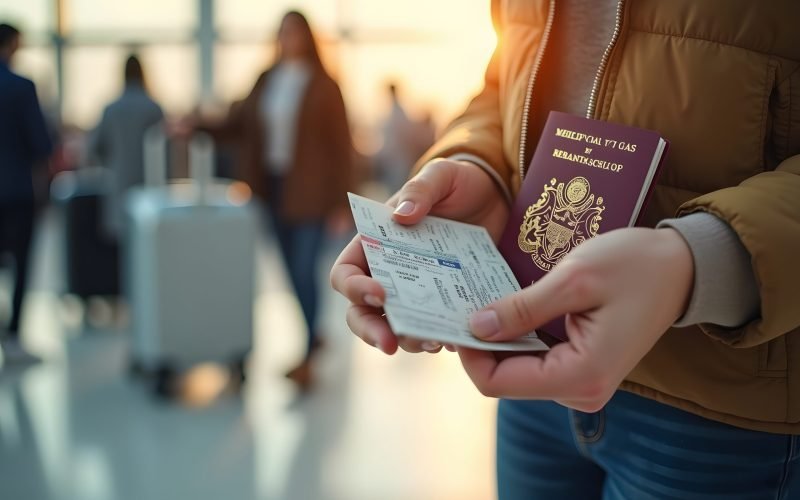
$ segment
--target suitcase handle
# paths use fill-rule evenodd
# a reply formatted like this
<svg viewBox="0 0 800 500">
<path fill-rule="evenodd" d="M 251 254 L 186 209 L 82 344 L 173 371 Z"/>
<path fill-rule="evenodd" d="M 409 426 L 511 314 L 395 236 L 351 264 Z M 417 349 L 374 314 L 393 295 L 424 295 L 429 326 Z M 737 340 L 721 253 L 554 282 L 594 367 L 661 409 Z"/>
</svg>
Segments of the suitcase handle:
<svg viewBox="0 0 800 500">
<path fill-rule="evenodd" d="M 209 199 L 209 187 L 213 178 L 214 152 L 214 144 L 211 136 L 205 133 L 198 133 L 193 136 L 189 143 L 189 164 L 190 176 L 196 185 L 198 194 L 198 204 L 203 205 L 207 204 Z"/>
<path fill-rule="evenodd" d="M 144 184 L 148 187 L 160 187 L 166 185 L 167 181 L 167 138 L 163 128 L 163 124 L 160 122 L 146 129 L 143 139 L 144 177 Z"/>
</svg>

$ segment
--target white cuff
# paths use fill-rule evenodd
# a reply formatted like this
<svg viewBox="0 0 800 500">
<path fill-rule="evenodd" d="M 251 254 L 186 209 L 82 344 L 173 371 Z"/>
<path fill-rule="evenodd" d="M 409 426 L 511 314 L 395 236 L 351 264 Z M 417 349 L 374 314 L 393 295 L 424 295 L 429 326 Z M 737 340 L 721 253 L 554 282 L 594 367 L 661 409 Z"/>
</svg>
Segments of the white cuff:
<svg viewBox="0 0 800 500">
<path fill-rule="evenodd" d="M 671 228 L 679 232 L 690 247 L 694 262 L 694 284 L 690 302 L 684 314 L 673 326 L 680 327 L 701 323 L 709 323 L 725 327 L 738 327 L 758 317 L 760 308 L 760 299 L 758 286 L 751 263 L 751 256 L 731 227 L 723 220 L 709 213 L 699 212 L 677 218 L 662 220 L 656 228 Z"/>
<path fill-rule="evenodd" d="M 466 161 L 474 164 L 484 170 L 494 180 L 509 204 L 513 203 L 513 198 L 509 189 L 500 176 L 485 160 L 475 155 L 467 153 L 459 153 L 448 157 L 449 160 L 460 161 Z"/>
</svg>

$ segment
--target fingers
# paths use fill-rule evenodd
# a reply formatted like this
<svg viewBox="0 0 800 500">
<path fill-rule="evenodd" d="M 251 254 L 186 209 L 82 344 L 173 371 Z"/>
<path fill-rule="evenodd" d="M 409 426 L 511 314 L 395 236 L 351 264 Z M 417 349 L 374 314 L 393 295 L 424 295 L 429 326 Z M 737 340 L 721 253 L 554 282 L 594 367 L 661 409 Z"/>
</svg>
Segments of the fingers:
<svg viewBox="0 0 800 500">
<path fill-rule="evenodd" d="M 351 331 L 368 344 L 377 348 L 387 354 L 394 354 L 397 350 L 398 346 L 398 342 L 387 321 L 377 309 L 367 306 L 351 305 L 347 312 L 346 320 Z"/>
<path fill-rule="evenodd" d="M 368 276 L 368 266 L 361 243 L 360 236 L 356 235 L 344 249 L 332 268 L 330 276 L 331 286 L 347 298 L 352 303 L 358 305 L 369 305 L 375 307 L 381 307 L 385 300 L 385 292 L 381 284 Z"/>
<path fill-rule="evenodd" d="M 434 341 L 419 340 L 406 337 L 396 337 L 392 331 L 385 317 L 377 309 L 366 306 L 353 305 L 349 308 L 346 316 L 347 324 L 353 332 L 366 343 L 390 355 L 395 353 L 399 347 L 410 353 L 419 353 L 423 352 L 436 353 L 442 350 L 442 344 Z"/>
<path fill-rule="evenodd" d="M 443 348 L 444 347 L 443 345 L 436 342 L 428 342 L 423 344 L 423 348 L 424 348 L 426 352 L 433 354 L 440 352 Z"/>
<path fill-rule="evenodd" d="M 433 354 L 443 349 L 440 343 L 407 338 L 398 339 L 392 331 L 380 309 L 385 301 L 385 291 L 381 284 L 367 275 L 368 267 L 359 236 L 356 236 L 344 249 L 331 270 L 330 279 L 332 287 L 346 297 L 352 304 L 347 314 L 347 322 L 351 330 L 365 342 L 389 354 L 396 352 L 398 346 L 411 353 L 428 352 Z"/>
<path fill-rule="evenodd" d="M 368 267 L 359 236 L 356 236 L 345 248 L 340 255 L 331 270 L 330 279 L 332 287 L 343 295 L 352 303 L 346 315 L 347 324 L 354 333 L 365 342 L 388 354 L 396 352 L 398 346 L 397 340 L 379 309 L 385 301 L 385 292 L 383 288 L 378 282 L 367 275 Z"/>
<path fill-rule="evenodd" d="M 393 219 L 402 224 L 415 224 L 430 212 L 431 208 L 438 202 L 449 195 L 452 189 L 456 173 L 455 164 L 446 160 L 435 160 L 429 164 L 418 174 L 406 183 L 400 191 L 390 200 L 390 204 L 396 203 Z"/>
<path fill-rule="evenodd" d="M 400 348 L 409 353 L 419 353 L 424 352 L 433 353 L 437 353 L 441 351 L 443 347 L 441 343 L 434 341 L 426 340 L 422 340 L 401 336 L 398 339 Z"/>
<path fill-rule="evenodd" d="M 584 411 L 591 411 L 602 406 L 613 394 L 615 387 L 610 381 L 606 381 L 602 370 L 597 369 L 588 360 L 586 355 L 577 350 L 569 343 L 563 343 L 554 347 L 544 356 L 522 355 L 507 357 L 499 361 L 492 352 L 462 348 L 458 348 L 460 359 L 471 380 L 481 393 L 492 398 L 558 399 L 569 402 L 571 407 L 579 407 Z"/>
<path fill-rule="evenodd" d="M 568 313 L 578 313 L 590 310 L 600 305 L 600 296 L 589 272 L 581 262 L 565 262 L 557 266 L 541 280 L 519 292 L 507 296 L 495 302 L 484 309 L 473 314 L 470 320 L 470 328 L 477 337 L 491 341 L 501 341 L 515 339 L 556 318 Z"/>
</svg>

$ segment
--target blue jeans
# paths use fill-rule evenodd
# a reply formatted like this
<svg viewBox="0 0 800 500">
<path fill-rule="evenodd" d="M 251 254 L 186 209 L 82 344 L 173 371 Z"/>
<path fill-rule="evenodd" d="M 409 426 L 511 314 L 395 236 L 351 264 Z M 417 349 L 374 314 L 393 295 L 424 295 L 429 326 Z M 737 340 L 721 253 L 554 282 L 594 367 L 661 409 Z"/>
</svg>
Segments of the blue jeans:
<svg viewBox="0 0 800 500">
<path fill-rule="evenodd" d="M 591 414 L 569 410 L 555 403 L 546 401 L 500 401 L 498 414 L 497 459 L 498 492 L 500 500 L 571 499 L 643 500 L 650 499 L 708 499 L 731 500 L 800 499 L 800 441 L 797 436 L 766 433 L 746 430 L 720 423 L 626 392 L 619 391 L 602 411 Z"/>
<path fill-rule="evenodd" d="M 272 192 L 269 202 L 272 224 L 289 277 L 302 310 L 308 332 L 306 347 L 306 359 L 310 356 L 317 342 L 316 322 L 319 305 L 319 285 L 317 281 L 319 274 L 319 261 L 325 236 L 325 223 L 323 219 L 297 222 L 286 220 L 281 214 L 283 194 L 283 180 L 279 177 L 272 177 Z"/>
</svg>

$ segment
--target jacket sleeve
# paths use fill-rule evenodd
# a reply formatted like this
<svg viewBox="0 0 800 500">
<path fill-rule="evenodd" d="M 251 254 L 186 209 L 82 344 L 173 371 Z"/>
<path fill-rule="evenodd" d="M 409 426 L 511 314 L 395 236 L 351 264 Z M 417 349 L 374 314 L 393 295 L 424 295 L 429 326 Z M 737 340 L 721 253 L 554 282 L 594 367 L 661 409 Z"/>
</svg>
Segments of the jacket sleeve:
<svg viewBox="0 0 800 500">
<path fill-rule="evenodd" d="M 502 146 L 502 120 L 500 112 L 499 91 L 499 65 L 503 49 L 502 36 L 498 36 L 498 44 L 485 72 L 483 89 L 469 104 L 465 111 L 446 128 L 441 137 L 423 156 L 414 167 L 413 173 L 417 172 L 429 161 L 438 157 L 452 157 L 458 155 L 467 155 L 479 158 L 497 172 L 499 178 L 508 186 L 513 169 L 505 162 Z M 492 16 L 496 29 L 498 29 L 500 16 L 500 1 L 492 0 Z"/>
<path fill-rule="evenodd" d="M 729 329 L 709 324 L 699 325 L 706 333 L 728 344 L 738 347 L 751 347 L 771 340 L 800 327 L 800 264 L 797 259 L 800 254 L 800 154 L 786 159 L 773 171 L 761 173 L 746 180 L 737 186 L 716 191 L 699 197 L 684 204 L 679 210 L 680 214 L 699 212 L 708 212 L 726 221 L 737 234 L 750 255 L 760 297 L 760 317 L 739 328 Z"/>
<path fill-rule="evenodd" d="M 232 103 L 229 108 L 225 118 L 220 121 L 202 121 L 197 125 L 197 129 L 208 133 L 218 142 L 236 142 L 241 139 L 242 131 L 245 126 L 246 118 L 246 113 L 249 106 L 257 106 L 259 99 L 259 95 L 263 87 L 266 73 L 262 73 L 257 79 L 254 85 L 246 97 L 243 99 Z"/>
<path fill-rule="evenodd" d="M 203 120 L 196 126 L 197 130 L 205 132 L 212 136 L 216 142 L 235 142 L 240 139 L 243 123 L 243 109 L 245 105 L 244 101 L 235 101 L 230 106 L 226 115 L 222 120 L 216 121 Z"/>
<path fill-rule="evenodd" d="M 100 121 L 94 129 L 88 134 L 87 149 L 87 154 L 91 162 L 107 167 L 108 144 L 109 140 L 108 135 L 108 107 L 104 111 Z"/>
<path fill-rule="evenodd" d="M 333 170 L 330 175 L 331 185 L 330 191 L 334 198 L 333 205 L 345 209 L 349 208 L 348 200 L 346 193 L 354 189 L 355 184 L 353 163 L 355 156 L 345 105 L 341 91 L 337 84 L 331 80 L 326 113 L 330 120 L 330 125 L 328 139 L 328 149 L 331 161 L 330 165 Z"/>
<path fill-rule="evenodd" d="M 23 104 L 22 123 L 31 153 L 31 157 L 38 161 L 46 158 L 53 152 L 53 146 L 38 99 L 35 87 L 31 82 L 27 82 Z"/>
</svg>

